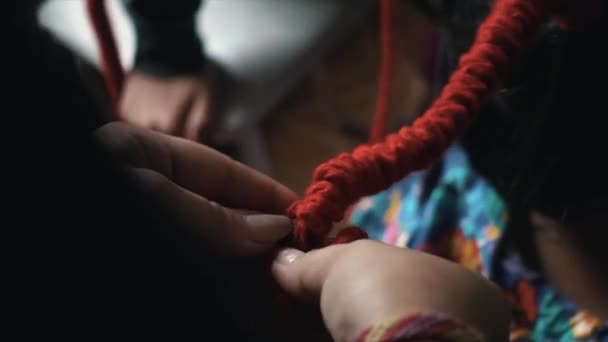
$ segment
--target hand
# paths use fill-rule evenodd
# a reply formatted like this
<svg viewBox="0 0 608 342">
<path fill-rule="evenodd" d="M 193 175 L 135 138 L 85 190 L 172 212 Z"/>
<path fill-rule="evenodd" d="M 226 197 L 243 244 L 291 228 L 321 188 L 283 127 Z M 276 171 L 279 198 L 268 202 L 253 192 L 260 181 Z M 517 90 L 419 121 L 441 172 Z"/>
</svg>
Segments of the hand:
<svg viewBox="0 0 608 342">
<path fill-rule="evenodd" d="M 285 187 L 265 176 L 205 146 L 182 139 L 122 123 L 111 123 L 98 130 L 96 136 L 102 144 L 134 180 L 148 194 L 145 198 L 157 202 L 158 206 L 185 226 L 192 227 L 220 254 L 234 256 L 259 254 L 270 250 L 275 246 L 277 241 L 287 235 L 291 228 L 290 221 L 287 217 L 281 215 L 287 206 L 296 199 L 296 195 Z"/>
<path fill-rule="evenodd" d="M 353 340 L 369 326 L 386 320 L 419 313 L 431 313 L 444 314 L 464 322 L 477 329 L 490 341 L 506 341 L 508 336 L 509 311 L 507 304 L 498 291 L 484 279 L 453 263 L 432 255 L 386 245 L 376 241 L 364 240 L 348 244 L 336 245 L 306 253 L 292 249 L 280 251 L 273 264 L 274 277 L 285 291 L 299 299 L 320 301 L 320 309 L 326 326 L 334 339 L 340 341 Z"/>
<path fill-rule="evenodd" d="M 101 145 L 133 181 L 128 183 L 144 202 L 144 208 L 160 212 L 154 217 L 171 219 L 170 224 L 162 225 L 163 233 L 169 240 L 160 244 L 159 255 L 168 245 L 188 254 L 185 260 L 179 258 L 177 262 L 169 260 L 168 265 L 160 266 L 159 274 L 150 278 L 167 276 L 167 268 L 175 263 L 176 273 L 193 282 L 183 286 L 184 294 L 163 293 L 172 304 L 184 311 L 176 315 L 188 321 L 188 310 L 192 310 L 192 319 L 200 320 L 201 328 L 205 328 L 204 315 L 211 310 L 216 310 L 213 314 L 227 319 L 248 336 L 268 336 L 274 333 L 273 319 L 270 305 L 273 293 L 268 259 L 278 242 L 291 231 L 291 221 L 281 214 L 296 197 L 294 193 L 271 179 L 201 144 L 123 123 L 111 123 L 98 130 L 96 136 Z M 157 286 L 162 291 L 180 288 L 171 278 Z M 190 303 L 188 298 L 190 293 L 193 297 Z M 191 328 L 197 324 L 186 323 Z M 141 236 L 143 242 L 149 237 Z M 146 232 L 145 226 L 139 232 Z"/>
<path fill-rule="evenodd" d="M 171 135 L 183 137 L 195 141 L 200 141 L 211 123 L 210 110 L 212 81 L 213 77 L 209 75 L 196 75 L 178 76 L 170 78 L 158 78 L 139 71 L 134 71 L 127 76 L 121 99 L 121 112 L 125 120 L 130 123 Z"/>
</svg>

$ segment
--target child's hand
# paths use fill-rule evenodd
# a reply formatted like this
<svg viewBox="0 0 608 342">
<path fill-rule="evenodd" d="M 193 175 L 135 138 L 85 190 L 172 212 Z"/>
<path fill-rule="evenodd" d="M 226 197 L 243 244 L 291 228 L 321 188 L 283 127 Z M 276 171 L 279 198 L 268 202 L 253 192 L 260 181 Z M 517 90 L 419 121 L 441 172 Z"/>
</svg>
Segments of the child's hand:
<svg viewBox="0 0 608 342">
<path fill-rule="evenodd" d="M 336 245 L 306 253 L 291 249 L 283 250 L 277 257 L 273 265 L 273 274 L 281 286 L 290 294 L 303 300 L 319 300 L 324 322 L 334 339 L 340 341 L 352 340 L 370 325 L 389 319 L 420 313 L 444 314 L 468 324 L 480 331 L 490 341 L 506 341 L 508 336 L 509 310 L 499 291 L 482 278 L 457 265 L 434 256 L 406 249 L 393 247 L 374 241 L 364 240 L 348 244 Z"/>
<path fill-rule="evenodd" d="M 200 141 L 205 130 L 210 124 L 211 81 L 213 77 L 208 74 L 179 76 L 168 78 L 159 78 L 135 71 L 127 76 L 121 100 L 121 111 L 127 122 L 164 133 L 185 138 L 196 141 Z"/>
</svg>

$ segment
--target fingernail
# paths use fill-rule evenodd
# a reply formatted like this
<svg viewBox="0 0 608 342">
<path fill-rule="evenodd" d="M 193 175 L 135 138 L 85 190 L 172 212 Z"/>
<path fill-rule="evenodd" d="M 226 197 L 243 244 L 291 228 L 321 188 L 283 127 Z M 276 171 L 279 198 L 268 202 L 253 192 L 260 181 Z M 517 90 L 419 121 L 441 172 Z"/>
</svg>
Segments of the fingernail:
<svg viewBox="0 0 608 342">
<path fill-rule="evenodd" d="M 296 249 L 290 248 L 286 248 L 288 249 L 284 249 L 277 254 L 274 261 L 279 264 L 286 265 L 288 265 L 292 263 L 299 257 L 305 253 L 301 251 Z"/>
<path fill-rule="evenodd" d="M 251 234 L 250 238 L 255 241 L 263 243 L 275 243 L 282 238 L 288 235 L 291 230 L 289 217 L 276 215 L 257 214 L 253 215 L 244 216 L 251 230 Z"/>
</svg>

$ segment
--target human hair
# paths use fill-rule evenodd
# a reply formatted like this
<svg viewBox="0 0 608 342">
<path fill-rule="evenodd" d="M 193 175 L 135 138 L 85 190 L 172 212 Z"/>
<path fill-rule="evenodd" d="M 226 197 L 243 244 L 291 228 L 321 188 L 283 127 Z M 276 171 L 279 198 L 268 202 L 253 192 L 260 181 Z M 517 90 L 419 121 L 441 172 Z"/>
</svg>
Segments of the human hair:
<svg viewBox="0 0 608 342">
<path fill-rule="evenodd" d="M 540 268 L 535 249 L 533 229 L 530 218 L 531 211 L 536 211 L 555 220 L 566 229 L 577 229 L 574 234 L 580 236 L 585 249 L 598 265 L 603 265 L 607 255 L 603 247 L 608 231 L 597 229 L 608 210 L 608 168 L 604 160 L 607 130 L 603 124 L 605 82 L 608 78 L 608 53 L 600 44 L 607 36 L 606 13 L 596 14 L 596 19 L 580 30 L 565 31 L 556 22 L 550 22 L 542 29 L 503 80 L 500 91 L 485 104 L 476 120 L 462 140 L 474 168 L 491 183 L 507 202 L 509 217 L 505 236 L 499 248 L 499 254 L 515 249 L 521 253 L 527 266 Z M 472 43 L 471 25 L 479 22 L 487 13 L 491 1 L 440 1 L 440 7 L 432 7 L 427 0 L 416 0 L 432 17 L 445 27 L 448 33 L 448 52 L 445 57 L 448 74 L 455 66 L 458 58 Z M 579 224 L 594 219 L 595 224 Z"/>
</svg>

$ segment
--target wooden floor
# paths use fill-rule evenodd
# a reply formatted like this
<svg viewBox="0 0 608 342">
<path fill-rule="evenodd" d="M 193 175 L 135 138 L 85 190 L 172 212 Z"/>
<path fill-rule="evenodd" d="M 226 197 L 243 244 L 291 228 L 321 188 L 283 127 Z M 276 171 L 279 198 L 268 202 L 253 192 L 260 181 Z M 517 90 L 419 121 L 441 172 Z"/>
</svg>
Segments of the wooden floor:
<svg viewBox="0 0 608 342">
<path fill-rule="evenodd" d="M 371 13 L 368 20 L 314 70 L 270 117 L 264 126 L 264 133 L 268 143 L 273 164 L 273 176 L 301 194 L 309 183 L 314 168 L 320 163 L 344 151 L 349 151 L 359 143 L 365 142 L 370 125 L 375 103 L 378 73 L 380 47 L 377 14 Z M 394 129 L 417 114 L 428 93 L 426 85 L 412 65 L 416 51 L 416 36 L 423 22 L 421 16 L 403 2 L 398 2 L 399 6 L 395 12 L 396 34 L 395 73 L 394 77 L 392 114 L 390 127 Z"/>
</svg>

